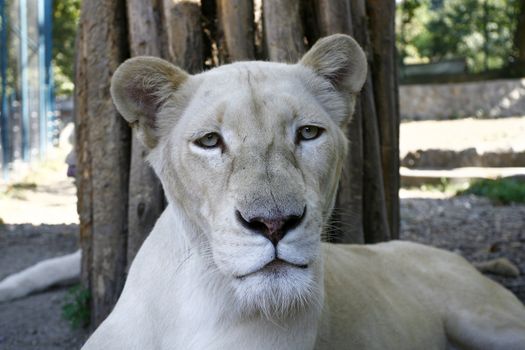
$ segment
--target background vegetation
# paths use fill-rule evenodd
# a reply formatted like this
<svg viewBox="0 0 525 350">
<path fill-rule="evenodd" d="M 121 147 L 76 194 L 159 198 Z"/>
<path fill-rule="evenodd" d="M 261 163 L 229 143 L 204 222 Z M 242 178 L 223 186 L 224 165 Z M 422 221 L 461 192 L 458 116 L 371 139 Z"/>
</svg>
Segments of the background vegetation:
<svg viewBox="0 0 525 350">
<path fill-rule="evenodd" d="M 53 49 L 54 75 L 57 95 L 71 95 L 73 91 L 75 51 L 75 42 L 77 27 L 80 15 L 80 6 L 81 0 L 62 0 L 53 2 Z"/>
<path fill-rule="evenodd" d="M 403 63 L 431 63 L 454 58 L 465 58 L 470 72 L 478 72 L 495 69 L 515 69 L 520 67 L 525 59 L 525 2 L 520 0 L 402 0 L 397 3 L 396 16 L 397 46 Z"/>
</svg>

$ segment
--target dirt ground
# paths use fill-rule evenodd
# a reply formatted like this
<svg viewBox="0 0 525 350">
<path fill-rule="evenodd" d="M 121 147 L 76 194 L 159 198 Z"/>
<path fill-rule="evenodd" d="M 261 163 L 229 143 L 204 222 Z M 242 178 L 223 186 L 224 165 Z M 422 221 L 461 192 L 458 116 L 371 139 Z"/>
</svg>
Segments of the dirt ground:
<svg viewBox="0 0 525 350">
<path fill-rule="evenodd" d="M 56 288 L 48 291 L 30 296 L 8 303 L 0 303 L 0 350 L 48 350 L 79 349 L 87 335 L 85 330 L 80 329 L 74 330 L 62 316 L 62 307 L 66 301 L 68 288 Z M 69 253 L 78 249 L 78 228 L 77 224 L 63 225 L 10 225 L 0 226 L 0 279 L 10 274 L 44 259 Z"/>
<path fill-rule="evenodd" d="M 458 151 L 473 147 L 480 153 L 487 151 L 507 150 L 520 151 L 525 150 L 525 116 L 517 117 L 497 119 L 475 119 L 469 118 L 465 119 L 441 121 L 429 121 L 407 122 L 402 123 L 400 129 L 400 154 L 402 158 L 410 151 L 415 151 L 419 149 L 445 149 Z"/>
<path fill-rule="evenodd" d="M 504 256 L 516 264 L 522 272 L 519 278 L 506 278 L 491 276 L 512 290 L 525 302 L 525 205 L 498 206 L 483 198 L 473 196 L 455 197 L 436 191 L 401 190 L 401 238 L 420 242 L 455 251 L 473 262 L 485 261 L 492 258 Z M 0 185 L 0 217 L 4 223 L 0 228 L 0 279 L 9 274 L 31 265 L 43 259 L 72 252 L 78 248 L 78 233 L 73 180 L 67 179 L 63 160 L 58 157 L 49 164 L 44 164 L 39 170 L 22 179 L 25 186 L 19 187 Z M 68 292 L 66 288 L 58 288 L 8 303 L 0 303 L 0 350 L 49 350 L 78 349 L 86 338 L 87 330 L 73 330 L 60 314 Z M 501 137 L 501 144 L 512 143 L 500 134 L 501 129 L 494 127 L 495 135 L 485 137 L 497 139 Z M 509 130 L 518 130 L 525 119 L 519 119 Z M 427 135 L 422 131 L 418 138 L 425 139 Z M 447 145 L 454 144 L 455 140 L 447 139 Z M 408 147 L 402 138 L 402 147 Z M 516 137 L 509 131 L 509 137 Z M 478 139 L 469 142 L 482 142 Z M 426 133 L 433 133 L 428 128 Z"/>
</svg>

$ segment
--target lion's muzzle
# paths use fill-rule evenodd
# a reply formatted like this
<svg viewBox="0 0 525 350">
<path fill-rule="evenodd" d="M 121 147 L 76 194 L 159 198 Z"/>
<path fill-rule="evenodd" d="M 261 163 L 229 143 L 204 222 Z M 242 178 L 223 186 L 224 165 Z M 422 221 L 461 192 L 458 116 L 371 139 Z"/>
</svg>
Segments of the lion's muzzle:
<svg viewBox="0 0 525 350">
<path fill-rule="evenodd" d="M 300 215 L 293 213 L 283 214 L 279 211 L 277 212 L 273 211 L 268 214 L 270 215 L 256 216 L 249 216 L 240 212 L 239 210 L 236 210 L 236 217 L 238 222 L 244 227 L 252 232 L 260 234 L 272 242 L 273 246 L 277 246 L 278 242 L 290 231 L 298 227 L 302 222 L 306 213 L 306 205 Z"/>
</svg>

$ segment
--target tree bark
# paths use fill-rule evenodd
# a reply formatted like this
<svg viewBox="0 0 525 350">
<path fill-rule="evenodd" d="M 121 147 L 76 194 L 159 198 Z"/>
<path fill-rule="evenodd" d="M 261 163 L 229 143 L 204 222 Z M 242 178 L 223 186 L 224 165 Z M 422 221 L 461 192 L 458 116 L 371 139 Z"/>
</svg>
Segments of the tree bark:
<svg viewBox="0 0 525 350">
<path fill-rule="evenodd" d="M 322 37 L 337 33 L 342 33 L 352 35 L 352 24 L 351 13 L 350 0 L 315 0 L 315 8 L 317 15 L 319 28 L 319 32 Z"/>
<path fill-rule="evenodd" d="M 201 27 L 201 16 L 200 1 L 196 0 L 163 0 L 164 26 L 167 33 L 168 60 L 191 73 L 201 72 L 203 68 L 203 35 Z"/>
<path fill-rule="evenodd" d="M 82 268 L 81 279 L 85 288 L 90 289 L 91 284 L 90 281 L 92 261 L 92 208 L 91 167 L 89 141 L 89 134 L 88 107 L 87 94 L 88 78 L 86 74 L 87 64 L 87 47 L 84 35 L 84 23 L 80 20 L 76 41 L 75 83 L 74 96 L 75 134 L 75 151 L 77 158 L 77 171 L 76 175 L 77 195 L 77 211 L 79 215 L 79 222 L 80 244 L 82 251 Z"/>
<path fill-rule="evenodd" d="M 349 243 L 364 243 L 363 217 L 363 150 L 362 146 L 363 136 L 361 104 L 357 103 L 355 112 L 348 126 L 346 133 L 350 143 L 348 157 L 345 163 L 339 185 L 339 189 L 332 219 L 333 224 L 332 228 L 331 241 Z M 349 0 L 314 0 L 314 6 L 320 35 L 325 36 L 337 33 L 353 35 L 352 20 Z"/>
<path fill-rule="evenodd" d="M 304 36 L 300 10 L 300 0 L 263 0 L 263 28 L 265 41 L 269 59 L 273 61 L 294 63 L 298 61 L 306 51 L 304 40 Z"/>
<path fill-rule="evenodd" d="M 128 221 L 127 254 L 127 270 L 141 245 L 152 229 L 157 219 L 164 209 L 164 196 L 162 187 L 152 168 L 145 161 L 147 150 L 136 137 L 132 137 L 129 188 Z M 131 56 L 147 55 L 161 57 L 161 29 L 159 24 L 160 14 L 155 0 L 146 1 L 142 0 L 128 0 L 127 6 L 128 18 L 134 19 L 128 22 Z"/>
<path fill-rule="evenodd" d="M 121 292 L 125 280 L 128 193 L 130 136 L 129 129 L 112 104 L 109 89 L 112 74 L 127 55 L 127 47 L 125 5 L 124 1 L 101 0 L 83 2 L 81 19 L 83 32 L 80 36 L 82 51 L 79 66 L 79 74 L 85 74 L 84 84 L 77 92 L 77 101 L 85 101 L 86 105 L 80 104 L 77 117 L 82 125 L 79 133 L 82 137 L 79 148 L 81 152 L 79 167 L 81 182 L 78 195 L 82 198 L 80 218 L 88 217 L 88 221 L 81 224 L 81 237 L 89 241 L 82 244 L 92 246 L 84 254 L 92 254 L 84 260 L 91 261 L 87 275 L 91 289 L 92 311 L 92 324 L 97 325 L 108 315 Z M 82 193 L 85 188 L 88 192 Z"/>
<path fill-rule="evenodd" d="M 390 239 L 399 239 L 399 199 L 398 195 L 400 179 L 399 174 L 399 115 L 397 99 L 397 89 L 395 35 L 395 2 L 379 0 L 368 0 L 367 5 L 368 14 L 370 21 L 370 29 L 372 45 L 373 64 L 372 75 L 374 83 L 373 93 L 377 115 L 381 149 L 381 163 L 383 175 L 386 209 L 390 232 Z"/>
<path fill-rule="evenodd" d="M 255 58 L 254 43 L 254 7 L 252 1 L 240 0 L 217 0 L 217 12 L 219 23 L 220 32 L 219 45 L 219 51 L 221 54 L 221 63 L 246 60 L 252 60 Z"/>
</svg>

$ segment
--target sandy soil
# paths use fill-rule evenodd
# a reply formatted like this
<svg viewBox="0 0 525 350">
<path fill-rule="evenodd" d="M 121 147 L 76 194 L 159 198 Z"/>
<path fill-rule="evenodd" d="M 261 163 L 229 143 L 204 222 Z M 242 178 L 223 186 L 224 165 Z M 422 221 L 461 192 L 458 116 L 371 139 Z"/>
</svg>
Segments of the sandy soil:
<svg viewBox="0 0 525 350">
<path fill-rule="evenodd" d="M 429 121 L 407 122 L 402 123 L 400 127 L 400 154 L 402 158 L 410 151 L 432 149 L 462 150 L 473 147 L 477 149 L 478 153 L 482 153 L 489 150 L 493 151 L 500 150 L 507 150 L 521 151 L 525 150 L 525 116 L 500 119 L 468 119 L 437 121 Z"/>
<path fill-rule="evenodd" d="M 32 169 L 19 169 L 11 174 L 12 180 L 8 183 L 0 183 L 0 217 L 5 223 L 16 224 L 25 224 L 29 223 L 35 225 L 44 224 L 67 224 L 78 223 L 78 216 L 76 210 L 76 190 L 73 179 L 67 177 L 67 166 L 64 160 L 70 149 L 65 147 L 53 150 L 47 162 L 38 162 L 32 165 Z"/>
</svg>

